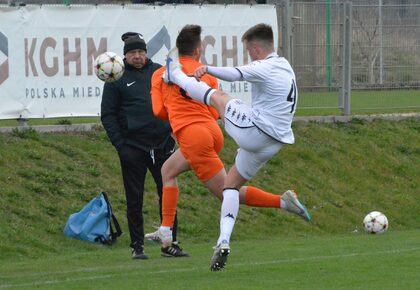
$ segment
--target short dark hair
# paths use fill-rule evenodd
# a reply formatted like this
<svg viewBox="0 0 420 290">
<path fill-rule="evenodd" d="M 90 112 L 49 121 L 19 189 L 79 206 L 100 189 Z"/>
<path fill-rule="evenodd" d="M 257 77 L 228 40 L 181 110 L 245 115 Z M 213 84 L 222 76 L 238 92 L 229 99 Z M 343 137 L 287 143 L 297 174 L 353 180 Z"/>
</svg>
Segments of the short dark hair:
<svg viewBox="0 0 420 290">
<path fill-rule="evenodd" d="M 274 41 L 273 31 L 271 26 L 267 24 L 261 23 L 250 28 L 243 34 L 242 39 L 241 37 L 242 42 L 247 41 L 247 42 L 256 41 L 261 41 L 268 44 L 273 45 Z"/>
<path fill-rule="evenodd" d="M 185 25 L 181 30 L 176 40 L 176 46 L 178 49 L 180 55 L 187 55 L 191 56 L 196 48 L 201 46 L 201 32 L 202 30 L 201 26 L 197 25 Z"/>
</svg>

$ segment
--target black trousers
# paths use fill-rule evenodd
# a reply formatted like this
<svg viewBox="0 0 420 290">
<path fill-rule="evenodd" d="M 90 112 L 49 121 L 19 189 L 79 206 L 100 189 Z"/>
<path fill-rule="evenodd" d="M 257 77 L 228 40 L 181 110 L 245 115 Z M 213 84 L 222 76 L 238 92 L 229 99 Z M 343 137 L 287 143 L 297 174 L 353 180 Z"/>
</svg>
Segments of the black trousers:
<svg viewBox="0 0 420 290">
<path fill-rule="evenodd" d="M 159 208 L 160 218 L 162 221 L 162 181 L 161 168 L 166 159 L 172 154 L 163 150 L 154 150 L 153 154 L 154 158 L 152 158 L 152 153 L 128 145 L 124 145 L 118 152 L 121 166 L 126 198 L 126 202 L 128 226 L 130 234 L 131 242 L 130 246 L 134 248 L 144 244 L 144 233 L 143 205 L 144 187 L 147 170 L 150 171 L 156 184 L 157 193 L 159 197 Z M 176 241 L 177 227 L 177 217 L 176 215 L 173 230 L 173 240 Z"/>
</svg>

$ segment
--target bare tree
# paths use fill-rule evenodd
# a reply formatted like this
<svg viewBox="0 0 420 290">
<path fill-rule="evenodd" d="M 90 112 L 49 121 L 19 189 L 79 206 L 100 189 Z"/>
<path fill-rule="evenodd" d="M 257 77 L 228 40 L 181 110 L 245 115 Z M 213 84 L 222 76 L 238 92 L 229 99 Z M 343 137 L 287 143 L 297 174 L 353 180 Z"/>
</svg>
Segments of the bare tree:
<svg viewBox="0 0 420 290">
<path fill-rule="evenodd" d="M 379 39 L 379 19 L 377 7 L 358 7 L 357 9 L 353 9 L 353 53 L 361 58 L 361 64 L 365 63 L 368 68 L 368 84 L 374 84 L 376 82 L 374 70 L 375 63 L 379 54 L 379 47 L 378 43 Z"/>
</svg>

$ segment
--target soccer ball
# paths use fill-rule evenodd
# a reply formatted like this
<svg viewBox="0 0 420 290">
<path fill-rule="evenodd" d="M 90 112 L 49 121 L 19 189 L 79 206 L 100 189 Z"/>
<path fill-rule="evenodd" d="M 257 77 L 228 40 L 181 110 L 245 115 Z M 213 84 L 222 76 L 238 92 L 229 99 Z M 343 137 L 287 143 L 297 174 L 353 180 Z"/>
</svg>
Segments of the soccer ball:
<svg viewBox="0 0 420 290">
<path fill-rule="evenodd" d="M 101 80 L 107 82 L 113 82 L 119 79 L 123 75 L 124 71 L 124 63 L 121 57 L 115 53 L 111 52 L 106 52 L 101 54 L 95 59 L 94 64 L 94 70 L 97 77 Z"/>
<path fill-rule="evenodd" d="M 388 220 L 386 216 L 382 213 L 378 211 L 373 211 L 368 214 L 365 217 L 363 221 L 363 225 L 366 232 L 372 234 L 383 234 L 388 228 Z"/>
</svg>

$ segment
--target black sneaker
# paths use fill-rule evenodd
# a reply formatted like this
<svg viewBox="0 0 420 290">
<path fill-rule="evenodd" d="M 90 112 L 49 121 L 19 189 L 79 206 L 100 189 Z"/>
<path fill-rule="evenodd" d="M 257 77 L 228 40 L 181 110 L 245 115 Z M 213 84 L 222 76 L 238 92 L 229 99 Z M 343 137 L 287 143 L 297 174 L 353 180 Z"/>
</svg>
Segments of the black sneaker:
<svg viewBox="0 0 420 290">
<path fill-rule="evenodd" d="M 179 247 L 178 242 L 173 242 L 171 246 L 167 247 L 162 247 L 161 250 L 161 255 L 164 257 L 189 257 L 189 253 L 185 252 Z"/>
<path fill-rule="evenodd" d="M 148 257 L 144 252 L 144 246 L 142 245 L 132 249 L 132 259 L 139 259 L 143 260 L 148 259 Z"/>
</svg>

